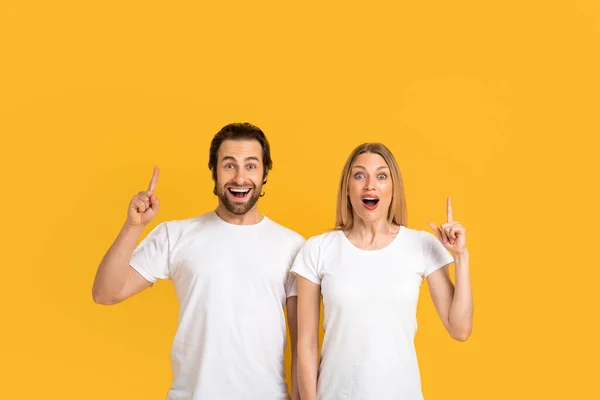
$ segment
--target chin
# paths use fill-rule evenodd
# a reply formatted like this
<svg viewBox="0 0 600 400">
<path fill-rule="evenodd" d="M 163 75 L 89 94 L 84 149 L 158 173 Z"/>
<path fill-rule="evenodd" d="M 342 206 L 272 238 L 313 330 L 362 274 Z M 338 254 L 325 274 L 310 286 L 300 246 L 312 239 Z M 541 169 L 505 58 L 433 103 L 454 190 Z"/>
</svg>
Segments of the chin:
<svg viewBox="0 0 600 400">
<path fill-rule="evenodd" d="M 355 215 L 360 219 L 365 222 L 375 222 L 386 218 L 386 215 L 384 215 L 378 212 L 373 212 L 365 211 L 361 210 L 361 212 L 356 212 L 355 210 Z"/>
</svg>

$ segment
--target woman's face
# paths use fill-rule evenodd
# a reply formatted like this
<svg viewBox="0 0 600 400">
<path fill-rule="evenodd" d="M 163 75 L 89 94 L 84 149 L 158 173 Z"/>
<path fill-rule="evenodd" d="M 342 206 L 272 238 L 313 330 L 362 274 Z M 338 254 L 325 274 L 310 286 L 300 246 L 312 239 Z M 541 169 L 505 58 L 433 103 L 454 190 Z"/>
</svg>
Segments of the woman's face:
<svg viewBox="0 0 600 400">
<path fill-rule="evenodd" d="M 355 218 L 359 218 L 366 222 L 373 222 L 382 219 L 387 219 L 388 212 L 392 199 L 393 185 L 388 165 L 380 155 L 372 153 L 363 153 L 356 157 L 352 165 L 348 188 L 348 194 L 354 213 Z"/>
</svg>

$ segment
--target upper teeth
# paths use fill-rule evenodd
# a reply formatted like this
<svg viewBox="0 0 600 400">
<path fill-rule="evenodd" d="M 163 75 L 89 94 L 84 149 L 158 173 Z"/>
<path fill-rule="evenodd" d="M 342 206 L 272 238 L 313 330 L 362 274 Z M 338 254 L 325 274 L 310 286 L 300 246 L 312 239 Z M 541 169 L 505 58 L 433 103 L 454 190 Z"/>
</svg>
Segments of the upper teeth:
<svg viewBox="0 0 600 400">
<path fill-rule="evenodd" d="M 366 197 L 366 198 L 363 199 L 365 200 L 377 200 L 377 198 L 370 198 Z"/>
<path fill-rule="evenodd" d="M 231 188 L 230 190 L 233 192 L 244 193 L 248 192 L 251 189 L 235 189 Z"/>
</svg>

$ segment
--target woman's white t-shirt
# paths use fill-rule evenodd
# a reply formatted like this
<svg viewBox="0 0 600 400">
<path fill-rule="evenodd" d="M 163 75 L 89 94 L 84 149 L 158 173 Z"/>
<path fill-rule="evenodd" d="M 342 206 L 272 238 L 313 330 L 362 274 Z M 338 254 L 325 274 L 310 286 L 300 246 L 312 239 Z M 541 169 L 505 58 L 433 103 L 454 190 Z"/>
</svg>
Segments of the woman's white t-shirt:
<svg viewBox="0 0 600 400">
<path fill-rule="evenodd" d="M 414 338 L 417 330 L 416 311 L 420 287 L 424 277 L 454 260 L 433 234 L 423 231 L 400 227 L 398 234 L 390 244 L 380 250 L 362 250 L 352 244 L 342 231 L 335 230 L 310 238 L 297 255 L 292 268 L 292 272 L 320 285 L 324 310 L 324 339 L 321 354 L 317 388 L 317 400 L 423 400 L 419 369 L 414 344 Z"/>
</svg>

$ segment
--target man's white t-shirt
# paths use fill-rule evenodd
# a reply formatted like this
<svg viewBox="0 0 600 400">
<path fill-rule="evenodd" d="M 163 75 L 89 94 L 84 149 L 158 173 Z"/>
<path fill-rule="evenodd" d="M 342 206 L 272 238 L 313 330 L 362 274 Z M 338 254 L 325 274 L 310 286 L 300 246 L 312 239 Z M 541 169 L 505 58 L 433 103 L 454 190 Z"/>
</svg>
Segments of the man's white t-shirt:
<svg viewBox="0 0 600 400">
<path fill-rule="evenodd" d="M 287 331 L 284 308 L 287 297 L 297 295 L 296 278 L 290 271 L 294 258 L 305 241 L 302 236 L 276 223 L 265 216 L 259 223 L 251 225 L 236 225 L 225 222 L 214 211 L 198 217 L 160 223 L 143 239 L 134 252 L 130 265 L 151 283 L 164 278 L 173 281 L 180 307 L 177 330 L 173 341 L 172 356 L 173 381 L 166 400 L 282 400 L 290 398 L 285 380 L 284 355 Z"/>
<path fill-rule="evenodd" d="M 436 237 L 428 232 L 401 227 L 399 232 L 390 244 L 380 250 L 362 250 L 352 244 L 341 230 L 335 230 L 310 238 L 299 252 L 292 267 L 292 272 L 320 285 L 324 311 L 324 339 L 322 347 L 317 388 L 317 400 L 422 400 L 420 374 L 414 344 L 414 338 L 417 329 L 416 312 L 420 287 L 425 276 L 454 261 Z"/>
</svg>

